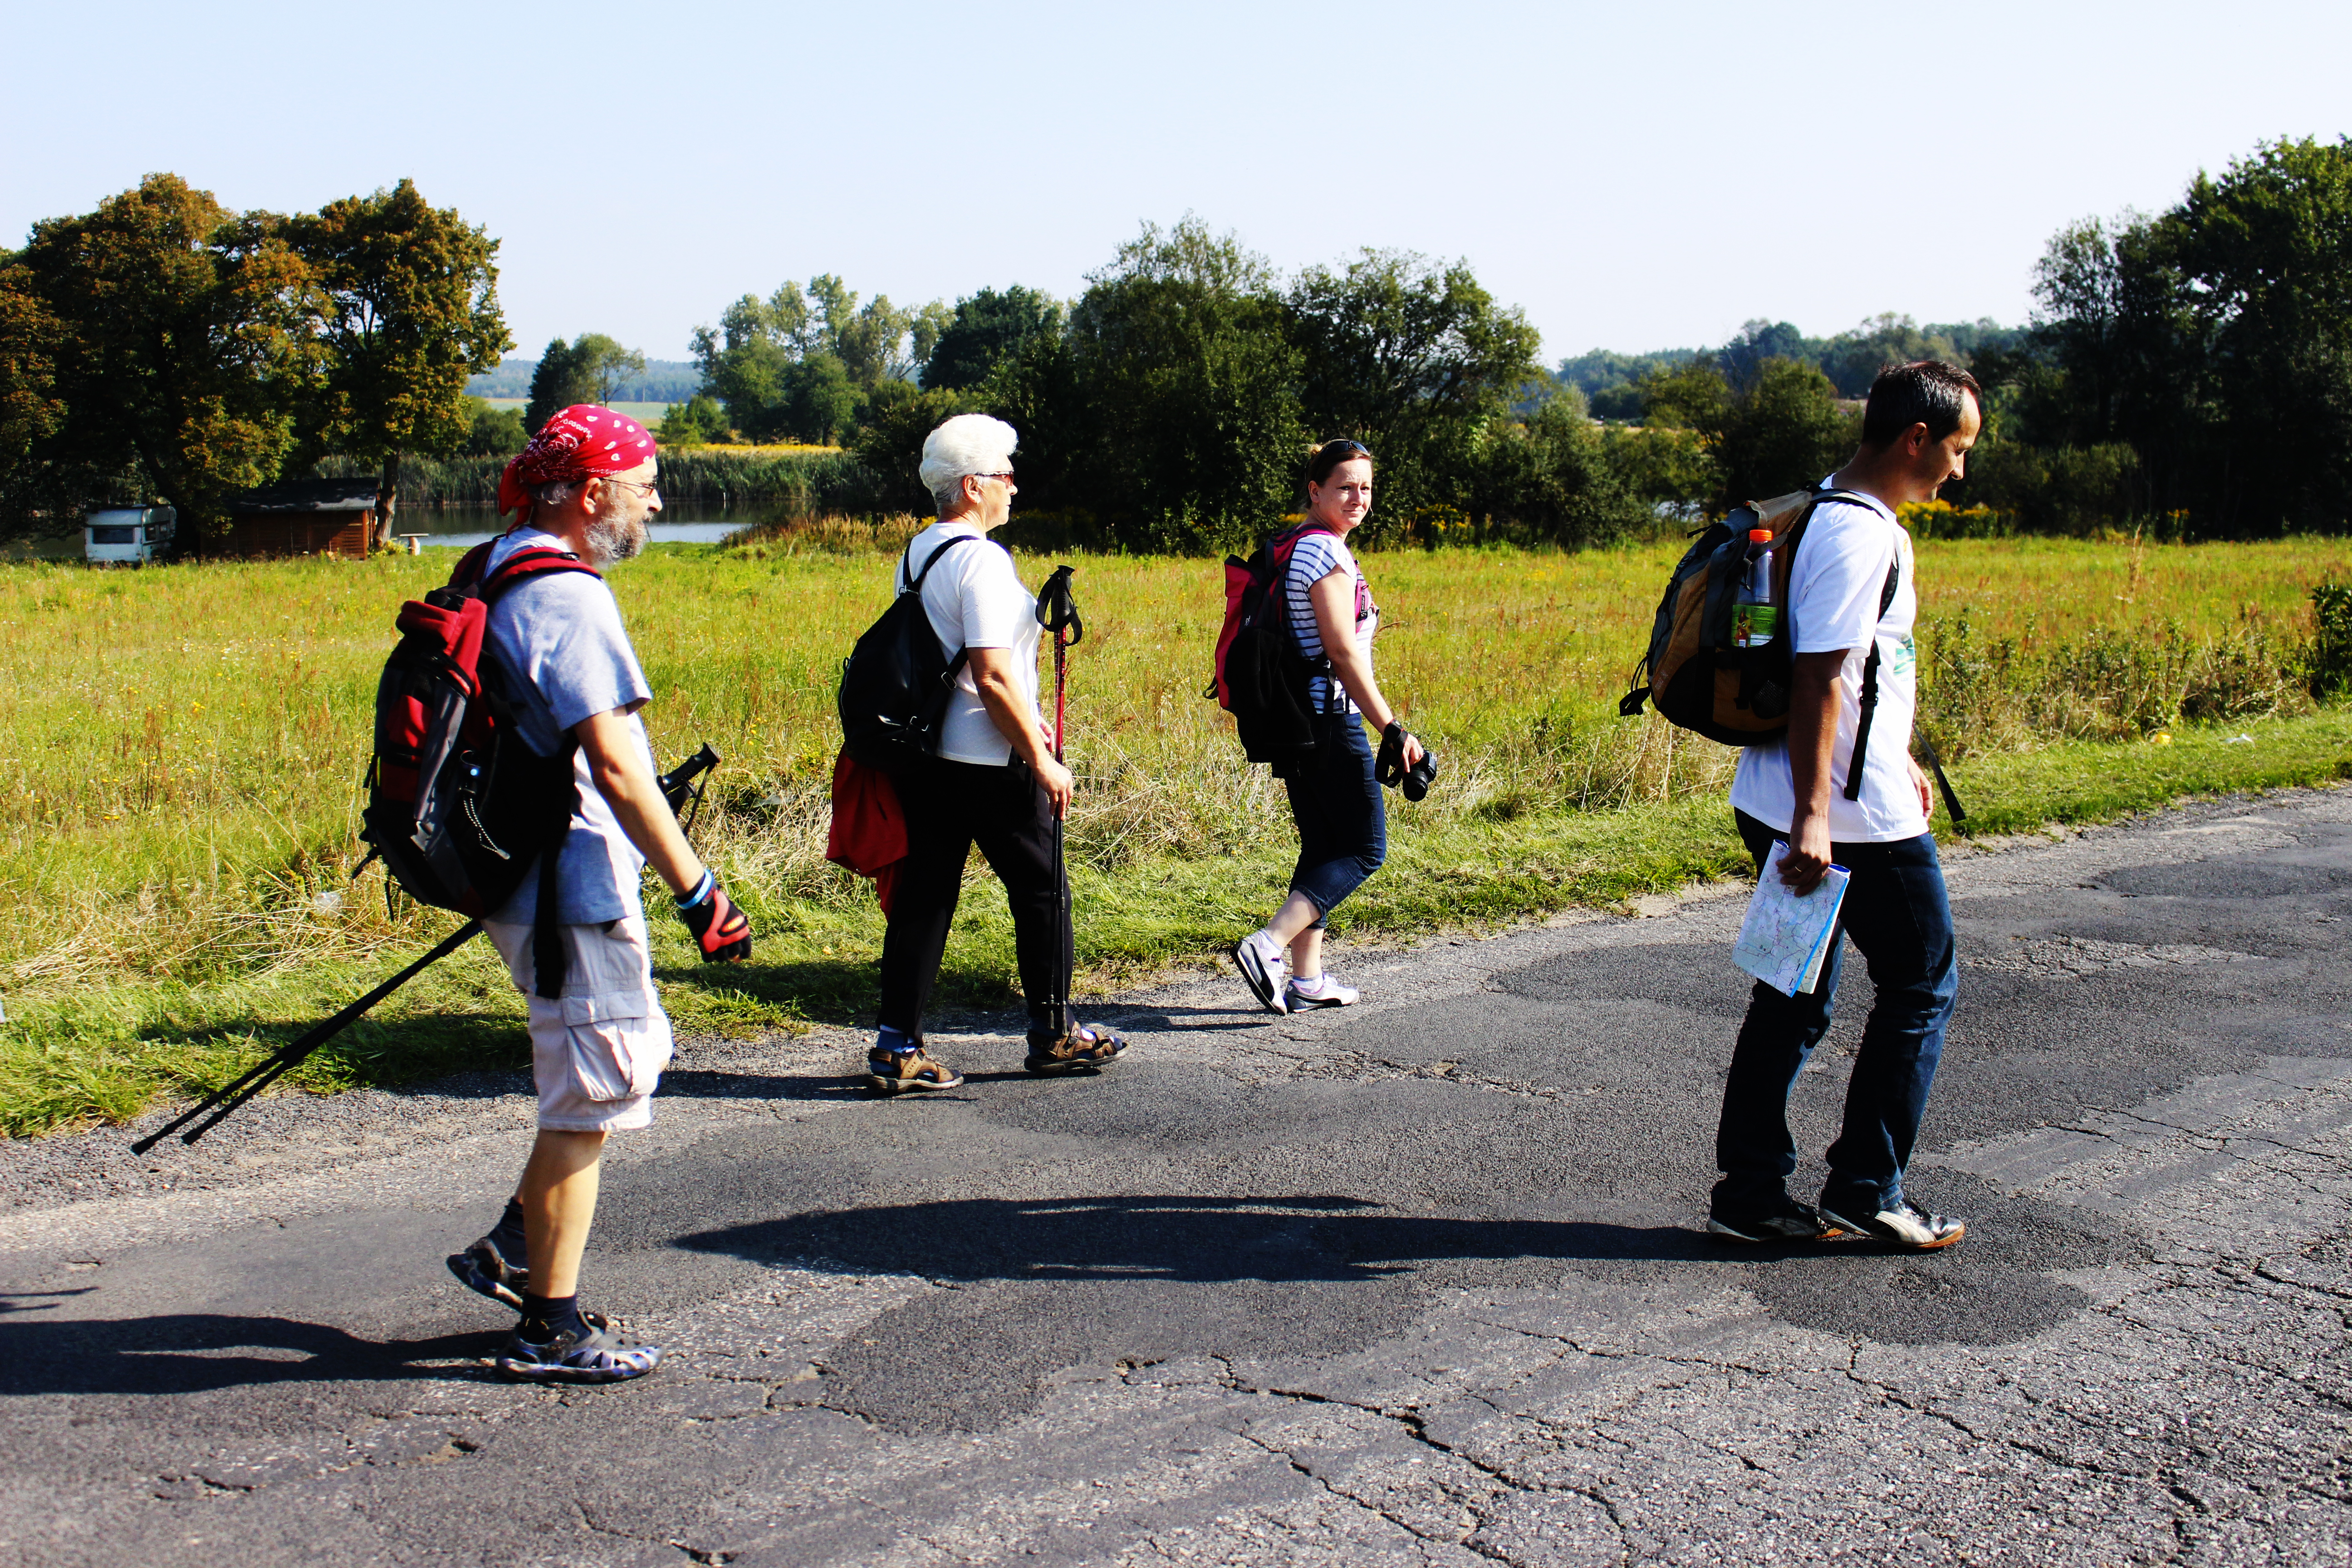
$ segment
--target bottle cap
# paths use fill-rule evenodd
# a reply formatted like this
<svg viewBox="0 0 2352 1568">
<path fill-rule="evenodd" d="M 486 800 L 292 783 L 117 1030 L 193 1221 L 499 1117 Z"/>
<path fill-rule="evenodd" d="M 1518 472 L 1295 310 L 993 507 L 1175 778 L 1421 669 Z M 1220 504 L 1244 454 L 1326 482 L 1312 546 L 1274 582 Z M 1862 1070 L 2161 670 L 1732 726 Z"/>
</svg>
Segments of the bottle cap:
<svg viewBox="0 0 2352 1568">
<path fill-rule="evenodd" d="M 1773 535 L 1770 530 L 1759 528 L 1748 531 L 1748 539 L 1752 543 L 1771 542 Z"/>
</svg>

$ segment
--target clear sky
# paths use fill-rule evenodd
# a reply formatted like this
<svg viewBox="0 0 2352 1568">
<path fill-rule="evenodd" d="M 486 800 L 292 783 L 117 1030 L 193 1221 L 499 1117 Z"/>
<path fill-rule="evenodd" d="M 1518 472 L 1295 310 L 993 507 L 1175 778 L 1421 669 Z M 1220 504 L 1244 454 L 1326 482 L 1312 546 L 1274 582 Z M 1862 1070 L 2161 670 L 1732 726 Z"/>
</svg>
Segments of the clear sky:
<svg viewBox="0 0 2352 1568">
<path fill-rule="evenodd" d="M 2352 5 L 2286 4 L 1672 5 L 912 4 L 610 5 L 226 0 L 213 6 L 113 3 L 29 6 L 11 24 L 8 129 L 0 151 L 0 243 L 168 169 L 236 207 L 299 210 L 407 177 L 502 240 L 500 293 L 520 354 L 583 331 L 605 331 L 656 358 L 686 358 L 688 332 L 735 297 L 827 270 L 903 305 L 1017 281 L 1069 296 L 1144 222 L 1195 213 L 1290 269 L 1380 246 L 1460 258 L 1543 331 L 1546 355 L 1719 342 L 1755 315 L 1826 334 L 1885 310 L 1931 321 L 2024 318 L 2033 262 L 2053 229 L 2074 217 L 2168 205 L 2200 167 L 2217 172 L 2263 139 L 2352 132 Z"/>
</svg>

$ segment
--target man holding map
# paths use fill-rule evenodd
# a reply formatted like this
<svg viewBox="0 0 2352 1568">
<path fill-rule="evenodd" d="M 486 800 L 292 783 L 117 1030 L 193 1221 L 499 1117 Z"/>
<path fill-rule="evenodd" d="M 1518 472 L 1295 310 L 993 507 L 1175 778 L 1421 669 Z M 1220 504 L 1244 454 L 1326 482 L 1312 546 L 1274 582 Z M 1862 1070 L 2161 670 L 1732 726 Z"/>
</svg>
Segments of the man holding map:
<svg viewBox="0 0 2352 1568">
<path fill-rule="evenodd" d="M 1742 837 L 1762 873 L 1778 840 L 1788 845 L 1773 868 L 1793 893 L 1809 895 L 1836 866 L 1849 872 L 1837 924 L 1862 952 L 1877 992 L 1855 1058 L 1840 1138 L 1827 1151 L 1829 1174 L 1817 1209 L 1786 1192 L 1797 1162 L 1785 1112 L 1790 1089 L 1827 1026 L 1842 968 L 1843 944 L 1833 930 L 1817 984 L 1792 996 L 1758 982 L 1728 1068 L 1708 1231 L 1740 1241 L 1804 1241 L 1850 1232 L 1908 1251 L 1946 1247 L 1962 1238 L 1963 1223 L 1915 1207 L 1904 1192 L 1904 1175 L 1931 1088 L 1957 990 L 1952 921 L 1929 819 L 1928 781 L 1908 753 L 1916 695 L 1913 552 L 1895 509 L 1933 499 L 1943 483 L 1958 478 L 1982 424 L 1981 391 L 1967 371 L 1927 360 L 1883 371 L 1869 392 L 1860 448 L 1823 486 L 1853 497 L 1819 503 L 1794 553 L 1786 594 L 1795 675 L 1786 736 L 1746 748 L 1729 797 Z M 1858 735 L 1870 733 L 1858 780 L 1851 776 Z M 1865 727 L 1864 691 L 1874 676 L 1876 704 Z"/>
</svg>

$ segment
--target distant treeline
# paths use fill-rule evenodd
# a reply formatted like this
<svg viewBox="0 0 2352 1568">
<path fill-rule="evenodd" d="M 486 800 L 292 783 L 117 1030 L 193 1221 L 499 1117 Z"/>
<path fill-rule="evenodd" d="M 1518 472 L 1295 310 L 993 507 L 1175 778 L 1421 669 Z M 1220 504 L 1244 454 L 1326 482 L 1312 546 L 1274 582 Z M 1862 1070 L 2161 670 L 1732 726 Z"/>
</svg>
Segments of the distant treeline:
<svg viewBox="0 0 2352 1568">
<path fill-rule="evenodd" d="M 1022 511 L 1042 527 L 1125 550 L 1214 551 L 1244 543 L 1300 507 L 1302 461 L 1314 440 L 1352 437 L 1377 455 L 1379 494 L 1368 542 L 1603 542 L 1811 484 L 1852 453 L 1869 381 L 1885 364 L 1932 355 L 1969 364 L 1987 387 L 1985 434 L 1937 528 L 1987 531 L 2151 530 L 2159 537 L 2242 538 L 2347 527 L 2352 489 L 2352 139 L 2265 143 L 2160 215 L 2079 223 L 2053 237 L 2037 269 L 2032 322 L 1918 324 L 1890 313 L 1825 339 L 1759 318 L 1722 347 L 1640 354 L 1587 353 L 1546 368 L 1536 330 L 1460 263 L 1375 249 L 1289 275 L 1198 219 L 1145 226 L 1066 301 L 1016 284 L 914 307 L 861 296 L 831 273 L 737 300 L 694 334 L 692 374 L 593 332 L 472 384 L 528 390 L 522 419 L 466 398 L 467 378 L 509 346 L 490 288 L 495 242 L 403 188 L 289 218 L 229 212 L 165 175 L 83 217 L 39 225 L 26 252 L 0 256 L 0 523 L 62 528 L 80 499 L 161 493 L 189 514 L 217 516 L 231 489 L 341 463 L 362 463 L 417 500 L 489 500 L 499 459 L 564 403 L 666 395 L 664 489 L 707 502 L 877 515 L 928 507 L 914 476 L 924 435 L 950 413 L 987 410 L 1017 426 Z M 848 448 L 840 458 L 728 452 L 779 440 Z M 393 332 L 381 300 L 438 298 Z"/>
<path fill-rule="evenodd" d="M 616 401 L 677 403 L 688 400 L 700 388 L 701 372 L 694 362 L 647 359 L 643 372 L 624 380 L 613 390 Z M 493 371 L 472 377 L 464 388 L 468 395 L 488 399 L 524 399 L 530 396 L 534 374 L 541 361 L 509 356 Z"/>
<path fill-rule="evenodd" d="M 1729 343 L 1716 349 L 1674 349 L 1631 354 L 1598 349 L 1561 361 L 1553 376 L 1559 384 L 1581 390 L 1595 418 L 1636 419 L 1643 417 L 1642 382 L 1656 373 L 1683 369 L 1696 360 L 1712 360 L 1736 384 L 1750 384 L 1767 359 L 1812 365 L 1825 374 L 1843 398 L 1863 398 L 1879 370 L 1886 364 L 1931 358 L 1968 364 L 1981 353 L 2015 350 L 2028 335 L 2028 329 L 2001 326 L 1986 318 L 1969 323 L 1916 325 L 1909 316 L 1886 313 L 1829 338 L 1808 337 L 1793 324 L 1759 318 L 1749 321 Z"/>
<path fill-rule="evenodd" d="M 870 513 L 884 509 L 883 486 L 855 455 L 840 452 L 794 452 L 730 451 L 721 447 L 662 454 L 658 481 L 665 500 L 782 516 Z M 471 456 L 437 458 L 409 457 L 400 465 L 399 495 L 403 506 L 488 506 L 496 503 L 499 478 L 508 459 L 503 456 Z M 331 457 L 320 460 L 316 471 L 320 478 L 343 478 L 371 471 L 350 460 Z"/>
</svg>

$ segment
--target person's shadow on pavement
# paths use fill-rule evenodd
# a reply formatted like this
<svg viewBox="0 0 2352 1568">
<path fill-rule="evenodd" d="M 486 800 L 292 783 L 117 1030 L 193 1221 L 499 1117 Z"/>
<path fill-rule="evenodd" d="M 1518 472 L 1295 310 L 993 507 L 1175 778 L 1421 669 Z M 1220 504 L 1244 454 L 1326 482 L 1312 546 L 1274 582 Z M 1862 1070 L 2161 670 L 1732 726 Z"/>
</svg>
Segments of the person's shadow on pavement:
<svg viewBox="0 0 2352 1568">
<path fill-rule="evenodd" d="M 23 1305 L 29 1298 L 13 1293 L 0 1300 L 9 1317 L 0 1321 L 0 1397 L 41 1394 L 181 1394 L 291 1382 L 383 1381 L 481 1376 L 477 1360 L 495 1352 L 506 1335 L 490 1330 L 413 1341 L 371 1342 L 331 1327 L 281 1318 L 194 1313 L 121 1320 L 64 1320 L 35 1316 L 47 1303 Z"/>
</svg>

